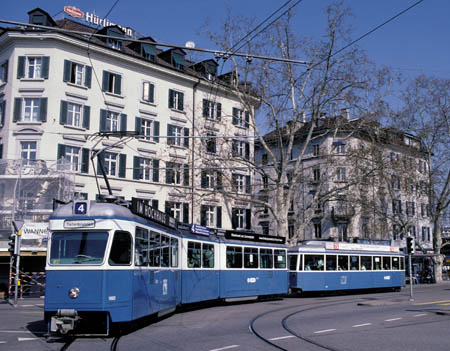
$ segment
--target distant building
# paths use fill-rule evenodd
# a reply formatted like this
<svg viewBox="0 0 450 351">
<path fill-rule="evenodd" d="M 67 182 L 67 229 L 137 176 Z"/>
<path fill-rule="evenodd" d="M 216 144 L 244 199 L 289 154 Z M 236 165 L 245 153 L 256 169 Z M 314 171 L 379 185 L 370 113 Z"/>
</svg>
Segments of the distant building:
<svg viewBox="0 0 450 351">
<path fill-rule="evenodd" d="M 290 237 L 297 235 L 298 240 L 328 240 L 346 242 L 373 240 L 390 240 L 404 246 L 403 238 L 407 235 L 413 235 L 419 244 L 426 248 L 432 248 L 432 229 L 428 204 L 426 176 L 427 168 L 420 140 L 413 136 L 397 130 L 380 128 L 376 123 L 368 123 L 361 120 L 350 120 L 348 111 L 343 111 L 342 116 L 330 117 L 323 116 L 316 123 L 311 140 L 301 160 L 300 169 L 294 170 L 294 165 L 304 144 L 311 122 L 301 121 L 296 128 L 294 145 L 287 173 L 287 183 L 292 177 L 292 172 L 300 172 L 302 181 L 296 184 L 294 199 L 291 204 L 288 216 Z M 274 198 L 269 181 L 275 165 L 268 163 L 268 155 L 260 143 L 255 142 L 255 163 L 266 172 L 265 180 L 258 172 L 255 178 L 257 196 L 270 201 Z M 259 227 L 262 232 L 273 232 L 275 228 L 270 212 L 260 208 L 255 208 L 254 225 Z M 279 140 L 276 136 L 279 131 L 275 131 L 264 136 L 265 141 L 270 145 L 273 152 L 279 155 Z M 316 205 L 312 216 L 306 216 L 307 211 L 311 208 L 313 199 L 317 194 L 320 200 Z M 305 224 L 302 233 L 297 231 L 301 223 Z"/>
</svg>

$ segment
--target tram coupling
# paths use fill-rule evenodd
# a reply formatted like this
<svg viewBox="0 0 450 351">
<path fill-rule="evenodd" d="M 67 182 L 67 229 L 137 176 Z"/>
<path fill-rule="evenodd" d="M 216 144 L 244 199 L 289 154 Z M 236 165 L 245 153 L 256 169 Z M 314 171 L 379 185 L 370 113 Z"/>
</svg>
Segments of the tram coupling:
<svg viewBox="0 0 450 351">
<path fill-rule="evenodd" d="M 76 310 L 74 309 L 58 309 L 57 314 L 51 318 L 51 327 L 50 332 L 58 332 L 64 335 L 71 331 L 75 329 L 77 323 L 80 319 Z"/>
</svg>

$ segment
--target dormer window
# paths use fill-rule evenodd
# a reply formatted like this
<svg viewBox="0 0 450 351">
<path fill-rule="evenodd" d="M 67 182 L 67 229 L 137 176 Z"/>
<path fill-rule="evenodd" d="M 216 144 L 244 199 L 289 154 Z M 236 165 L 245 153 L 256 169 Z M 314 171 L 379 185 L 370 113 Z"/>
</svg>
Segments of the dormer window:
<svg viewBox="0 0 450 351">
<path fill-rule="evenodd" d="M 174 67 L 179 70 L 184 71 L 185 63 L 184 56 L 174 52 L 172 53 L 173 63 Z"/>
<path fill-rule="evenodd" d="M 120 50 L 122 49 L 122 41 L 115 39 L 108 38 L 107 40 L 107 44 L 110 48 L 121 51 Z"/>
<path fill-rule="evenodd" d="M 142 55 L 146 60 L 154 62 L 155 60 L 156 55 L 156 51 L 154 46 L 149 44 L 142 44 Z"/>
<path fill-rule="evenodd" d="M 123 32 L 120 28 L 116 26 L 111 26 L 113 27 L 107 27 L 103 29 L 98 33 L 102 34 L 106 34 L 109 38 L 106 38 L 106 44 L 112 49 L 121 51 L 123 46 L 122 40 L 121 40 L 124 36 Z"/>
</svg>

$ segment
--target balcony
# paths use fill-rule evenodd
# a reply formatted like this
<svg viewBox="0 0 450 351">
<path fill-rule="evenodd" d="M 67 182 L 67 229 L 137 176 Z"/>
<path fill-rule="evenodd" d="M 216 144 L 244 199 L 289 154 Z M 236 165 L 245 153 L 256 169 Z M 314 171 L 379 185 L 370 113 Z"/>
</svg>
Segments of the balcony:
<svg viewBox="0 0 450 351">
<path fill-rule="evenodd" d="M 344 202 L 340 202 L 336 204 L 334 205 L 336 206 L 332 206 L 332 211 L 331 216 L 334 222 L 349 222 L 351 218 L 355 215 L 355 211 L 354 207 L 349 204 L 351 203 Z"/>
</svg>

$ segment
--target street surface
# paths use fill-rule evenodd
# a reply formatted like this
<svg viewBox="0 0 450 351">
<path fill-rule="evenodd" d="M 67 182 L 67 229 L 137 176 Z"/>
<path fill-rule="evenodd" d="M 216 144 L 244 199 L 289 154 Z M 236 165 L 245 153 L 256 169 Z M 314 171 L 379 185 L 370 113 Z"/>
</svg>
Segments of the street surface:
<svg viewBox="0 0 450 351">
<path fill-rule="evenodd" d="M 334 350 L 339 351 L 362 350 L 373 351 L 419 350 L 446 351 L 450 349 L 450 281 L 439 284 L 414 286 L 414 301 L 409 301 L 409 287 L 407 286 L 400 292 L 323 296 L 316 295 L 299 298 L 288 298 L 251 303 L 229 304 L 217 304 L 200 308 L 192 307 L 154 323 L 145 325 L 119 338 L 77 338 L 73 340 L 54 340 L 50 343 L 45 337 L 45 326 L 43 322 L 43 299 L 20 299 L 17 308 L 6 302 L 0 302 L 0 350 L 111 350 L 197 350 L 201 351 L 244 350 L 290 350 L 303 351 Z"/>
</svg>

